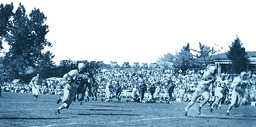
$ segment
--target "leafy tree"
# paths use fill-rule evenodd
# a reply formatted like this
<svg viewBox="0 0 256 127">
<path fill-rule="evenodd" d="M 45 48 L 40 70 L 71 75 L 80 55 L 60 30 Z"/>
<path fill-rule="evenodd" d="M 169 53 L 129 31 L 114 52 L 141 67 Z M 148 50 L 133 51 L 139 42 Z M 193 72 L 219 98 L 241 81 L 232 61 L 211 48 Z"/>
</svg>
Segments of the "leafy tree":
<svg viewBox="0 0 256 127">
<path fill-rule="evenodd" d="M 48 78 L 54 75 L 52 73 L 50 70 L 54 67 L 54 62 L 51 60 L 55 57 L 54 56 L 50 51 L 47 51 L 47 52 L 43 54 L 42 58 L 39 60 L 38 59 L 38 63 L 37 61 L 38 65 L 36 69 L 40 74 L 41 74 L 42 78 Z"/>
<path fill-rule="evenodd" d="M 191 50 L 194 51 L 198 53 L 199 53 L 199 55 L 197 54 L 196 56 L 197 58 L 208 57 L 211 51 L 211 47 L 210 46 L 202 45 L 199 41 L 199 51 L 194 49 Z"/>
<path fill-rule="evenodd" d="M 241 45 L 243 45 L 240 40 L 239 37 L 236 37 L 236 38 L 232 44 L 233 45 L 229 46 L 230 49 L 226 54 L 228 57 L 232 62 L 232 68 L 234 73 L 238 74 L 243 71 L 246 71 L 247 66 L 248 62 L 248 59 L 247 54 L 244 47 Z"/>
<path fill-rule="evenodd" d="M 175 56 L 170 53 L 166 53 L 168 54 L 164 54 L 164 56 L 159 58 L 158 59 L 157 63 L 162 67 L 165 69 L 172 69 L 173 68 L 173 64 L 176 58 Z"/>
<path fill-rule="evenodd" d="M 196 55 L 197 60 L 196 61 L 197 66 L 202 69 L 205 69 L 208 65 L 211 60 L 212 60 L 212 56 L 218 52 L 221 51 L 216 49 L 216 45 L 212 47 L 202 44 L 199 41 L 199 50 L 191 49 L 193 51 L 199 54 Z"/>
<path fill-rule="evenodd" d="M 178 53 L 176 53 L 176 60 L 174 62 L 174 67 L 178 68 L 176 69 L 180 69 L 184 72 L 188 70 L 189 68 L 193 68 L 194 66 L 194 55 L 190 52 L 190 48 L 189 43 L 185 46 L 183 46 L 183 49 Z"/>
<path fill-rule="evenodd" d="M 5 5 L 1 4 L 0 7 L 0 49 L 3 49 L 2 42 L 4 38 L 9 31 L 8 25 L 9 27 L 10 23 L 10 19 L 13 13 L 12 14 L 13 7 L 13 3 Z"/>
<path fill-rule="evenodd" d="M 184 45 L 182 50 L 185 51 L 189 51 L 190 53 L 190 48 L 189 41 L 185 47 Z"/>
<path fill-rule="evenodd" d="M 10 29 L 10 31 L 6 37 L 6 41 L 7 41 L 10 47 L 9 51 L 6 55 L 4 61 L 4 65 L 5 67 L 8 71 L 9 75 L 13 78 L 17 78 L 26 79 L 24 76 L 26 73 L 27 68 L 31 67 L 34 68 L 39 74 L 41 70 L 42 71 L 41 65 L 42 63 L 46 63 L 50 66 L 52 65 L 52 62 L 49 62 L 53 57 L 49 52 L 43 53 L 44 48 L 47 46 L 52 47 L 51 43 L 46 40 L 45 37 L 49 30 L 48 29 L 48 25 L 45 24 L 46 18 L 46 16 L 38 9 L 36 9 L 32 10 L 28 17 L 25 10 L 24 6 L 20 4 L 16 11 L 13 15 L 11 22 Z M 48 59 L 44 57 L 49 57 L 49 59 Z M 44 66 L 48 66 L 48 65 L 44 65 Z"/>
</svg>

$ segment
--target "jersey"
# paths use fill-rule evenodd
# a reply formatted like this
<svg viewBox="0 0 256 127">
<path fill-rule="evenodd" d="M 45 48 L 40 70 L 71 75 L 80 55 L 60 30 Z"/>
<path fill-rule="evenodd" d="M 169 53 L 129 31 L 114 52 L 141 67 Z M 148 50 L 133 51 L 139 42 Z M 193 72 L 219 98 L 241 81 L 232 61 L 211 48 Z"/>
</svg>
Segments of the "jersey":
<svg viewBox="0 0 256 127">
<path fill-rule="evenodd" d="M 206 71 L 203 76 L 202 79 L 203 80 L 199 83 L 197 88 L 198 90 L 209 91 L 209 89 L 210 85 L 216 81 L 216 76 L 212 74 L 208 71 Z"/>
<path fill-rule="evenodd" d="M 68 84 L 72 86 L 70 87 L 77 88 L 83 88 L 84 86 L 85 81 L 86 83 L 86 79 L 88 82 L 88 75 L 86 73 L 82 73 L 80 74 L 77 69 L 73 69 L 75 70 L 72 70 L 64 75 L 63 77 L 66 81 L 68 78 L 68 77 L 72 77 L 71 78 L 72 81 Z"/>
<path fill-rule="evenodd" d="M 40 77 L 36 76 L 34 77 L 33 77 L 30 83 L 30 85 L 34 86 L 32 87 L 37 87 L 37 85 L 42 85 L 42 79 Z"/>
<path fill-rule="evenodd" d="M 234 78 L 234 79 L 232 83 L 231 88 L 233 88 L 233 92 L 234 91 L 244 94 L 247 84 L 248 86 L 248 81 L 247 80 L 243 80 L 239 77 L 238 77 Z"/>
<path fill-rule="evenodd" d="M 218 92 L 224 93 L 226 88 L 227 88 L 228 80 L 222 80 L 219 78 L 217 78 L 216 82 L 217 82 L 216 86 L 215 91 L 220 91 Z"/>
</svg>

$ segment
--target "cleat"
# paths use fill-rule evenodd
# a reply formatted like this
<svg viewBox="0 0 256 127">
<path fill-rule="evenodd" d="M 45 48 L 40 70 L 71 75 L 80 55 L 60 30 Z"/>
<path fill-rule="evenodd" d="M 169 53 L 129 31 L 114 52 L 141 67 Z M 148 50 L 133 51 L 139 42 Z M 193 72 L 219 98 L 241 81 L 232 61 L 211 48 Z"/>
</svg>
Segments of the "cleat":
<svg viewBox="0 0 256 127">
<path fill-rule="evenodd" d="M 80 104 L 81 106 L 83 102 L 81 100 Z"/>
<path fill-rule="evenodd" d="M 201 108 L 203 108 L 199 106 L 198 111 L 198 115 L 202 114 L 201 113 Z"/>
<path fill-rule="evenodd" d="M 188 113 L 188 111 L 185 111 L 184 114 L 186 117 Z"/>
<path fill-rule="evenodd" d="M 229 116 L 229 112 L 226 112 L 226 115 Z"/>
<path fill-rule="evenodd" d="M 58 108 L 56 112 L 55 111 L 55 115 L 56 115 L 60 114 L 60 110 Z"/>
<path fill-rule="evenodd" d="M 61 99 L 58 99 L 57 102 L 58 105 L 61 101 Z"/>
<path fill-rule="evenodd" d="M 210 109 L 210 112 L 214 111 L 213 110 L 212 106 Z"/>
</svg>

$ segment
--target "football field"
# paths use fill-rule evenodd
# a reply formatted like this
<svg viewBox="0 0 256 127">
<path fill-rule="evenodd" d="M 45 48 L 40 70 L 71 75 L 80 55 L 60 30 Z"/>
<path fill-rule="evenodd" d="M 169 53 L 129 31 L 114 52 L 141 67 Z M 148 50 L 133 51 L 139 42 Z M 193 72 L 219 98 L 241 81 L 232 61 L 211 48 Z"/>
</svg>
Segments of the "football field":
<svg viewBox="0 0 256 127">
<path fill-rule="evenodd" d="M 194 127 L 203 126 L 223 127 L 227 126 L 238 127 L 256 127 L 256 106 L 242 106 L 238 108 L 234 108 L 231 111 L 229 116 L 226 116 L 227 105 L 223 105 L 221 109 L 214 110 L 210 113 L 208 104 L 203 107 L 201 115 L 197 115 L 197 107 L 200 103 L 197 103 L 190 109 L 187 117 L 184 116 L 184 109 L 188 102 L 173 102 L 169 104 L 163 103 L 144 103 L 126 102 L 124 99 L 120 102 L 112 101 L 114 102 L 101 102 L 100 100 L 96 101 L 84 102 L 82 106 L 77 101 L 72 103 L 69 109 L 65 109 L 61 111 L 61 114 L 55 115 L 56 110 L 60 104 L 56 104 L 56 101 L 59 95 L 39 95 L 38 100 L 34 102 L 32 94 L 12 93 L 2 93 L 3 97 L 0 98 L 0 126 L 5 126 L 9 127 L 14 126 L 28 126 L 59 127 L 75 127 L 79 126 L 84 127 L 96 127 L 100 126 L 105 127 L 134 126 L 171 126 L 175 127 L 180 126 L 196 126 Z"/>
</svg>

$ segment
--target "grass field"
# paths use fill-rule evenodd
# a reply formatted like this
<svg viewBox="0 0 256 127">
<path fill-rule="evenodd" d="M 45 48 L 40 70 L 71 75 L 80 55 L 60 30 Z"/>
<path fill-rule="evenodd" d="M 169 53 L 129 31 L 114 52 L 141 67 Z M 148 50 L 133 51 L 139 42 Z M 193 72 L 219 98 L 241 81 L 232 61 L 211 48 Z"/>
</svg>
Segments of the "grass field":
<svg viewBox="0 0 256 127">
<path fill-rule="evenodd" d="M 50 127 L 54 126 L 65 127 L 76 126 L 86 127 L 90 126 L 95 127 L 100 126 L 105 127 L 134 126 L 171 126 L 175 127 L 180 126 L 205 126 L 216 126 L 221 127 L 225 126 L 240 127 L 249 127 L 253 126 L 256 127 L 256 106 L 242 106 L 238 108 L 234 108 L 228 117 L 225 113 L 228 105 L 224 105 L 221 109 L 215 110 L 211 113 L 207 104 L 203 107 L 201 115 L 197 115 L 197 109 L 198 103 L 193 106 L 190 110 L 187 117 L 184 116 L 184 109 L 187 104 L 186 102 L 172 102 L 171 104 L 161 103 L 144 103 L 126 102 L 123 100 L 120 102 L 112 101 L 114 102 L 102 102 L 100 101 L 86 102 L 81 105 L 76 101 L 71 104 L 70 108 L 66 110 L 62 110 L 61 114 L 55 115 L 56 110 L 60 104 L 56 104 L 57 95 L 39 95 L 38 101 L 34 101 L 32 94 L 10 93 L 2 93 L 3 97 L 0 98 L 0 126 L 39 126 Z"/>
</svg>

